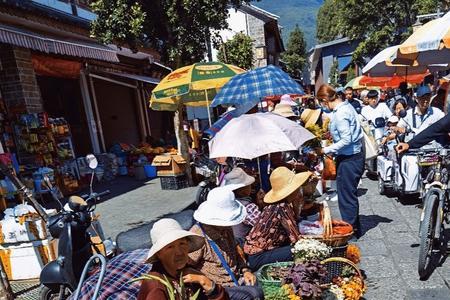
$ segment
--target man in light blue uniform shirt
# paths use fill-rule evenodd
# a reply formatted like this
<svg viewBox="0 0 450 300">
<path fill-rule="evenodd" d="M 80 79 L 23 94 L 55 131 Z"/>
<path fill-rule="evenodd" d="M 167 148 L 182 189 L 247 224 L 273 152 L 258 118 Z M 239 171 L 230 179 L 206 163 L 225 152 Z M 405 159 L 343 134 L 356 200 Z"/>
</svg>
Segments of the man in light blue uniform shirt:
<svg viewBox="0 0 450 300">
<path fill-rule="evenodd" d="M 322 85 L 317 92 L 317 96 L 323 108 L 331 111 L 330 130 L 333 140 L 333 144 L 322 149 L 324 154 L 336 156 L 337 178 L 336 176 L 338 199 L 339 207 L 342 219 L 353 226 L 355 233 L 355 237 L 361 236 L 361 229 L 359 217 L 359 205 L 357 193 L 358 184 L 364 171 L 364 165 L 365 159 L 362 146 L 363 140 L 363 133 L 355 110 L 351 104 L 337 97 L 336 92 L 330 85 Z"/>
</svg>

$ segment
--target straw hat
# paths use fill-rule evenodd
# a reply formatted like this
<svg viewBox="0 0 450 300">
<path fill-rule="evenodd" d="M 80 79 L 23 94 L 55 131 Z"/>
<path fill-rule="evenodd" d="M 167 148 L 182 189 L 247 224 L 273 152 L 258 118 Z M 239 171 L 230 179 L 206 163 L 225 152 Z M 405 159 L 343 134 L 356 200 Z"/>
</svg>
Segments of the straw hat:
<svg viewBox="0 0 450 300">
<path fill-rule="evenodd" d="M 291 194 L 300 187 L 308 180 L 312 173 L 308 171 L 296 174 L 287 168 L 285 167 L 277 167 L 272 173 L 270 177 L 270 181 L 272 188 L 264 197 L 264 202 L 269 204 L 278 202 L 282 200 Z"/>
<path fill-rule="evenodd" d="M 281 103 L 276 105 L 274 111 L 273 109 L 272 113 L 285 117 L 285 118 L 296 117 L 296 116 L 292 109 L 291 105 L 285 104 L 281 104 Z"/>
<path fill-rule="evenodd" d="M 247 214 L 245 206 L 235 199 L 235 195 L 229 187 L 223 186 L 225 187 L 218 187 L 211 190 L 208 194 L 207 201 L 203 202 L 194 213 L 193 217 L 197 221 L 204 224 L 216 226 L 232 226 L 240 224 L 245 218 Z"/>
<path fill-rule="evenodd" d="M 234 168 L 233 170 L 224 176 L 224 179 L 221 186 L 225 186 L 230 187 L 231 190 L 235 190 L 252 184 L 255 182 L 255 178 L 247 174 L 243 169 L 239 168 Z"/>
<path fill-rule="evenodd" d="M 303 127 L 307 128 L 311 126 L 316 124 L 319 118 L 321 113 L 321 109 L 305 109 L 302 113 L 300 118 L 305 124 L 305 126 Z"/>
<path fill-rule="evenodd" d="M 189 252 L 195 251 L 199 249 L 203 246 L 204 242 L 204 237 L 195 233 L 189 231 L 183 230 L 179 223 L 176 220 L 168 218 L 164 218 L 155 222 L 150 232 L 150 236 L 152 244 L 152 246 L 149 251 L 146 262 L 151 264 L 157 260 L 156 254 L 163 248 L 173 242 L 179 239 L 184 238 L 189 238 Z"/>
</svg>

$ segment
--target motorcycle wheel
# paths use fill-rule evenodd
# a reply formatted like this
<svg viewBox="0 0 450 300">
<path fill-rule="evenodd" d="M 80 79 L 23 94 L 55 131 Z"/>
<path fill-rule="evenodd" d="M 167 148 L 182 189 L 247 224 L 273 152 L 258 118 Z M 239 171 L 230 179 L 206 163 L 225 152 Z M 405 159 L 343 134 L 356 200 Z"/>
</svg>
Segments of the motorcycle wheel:
<svg viewBox="0 0 450 300">
<path fill-rule="evenodd" d="M 60 295 L 60 291 L 59 287 L 54 289 L 50 288 L 46 286 L 41 286 L 39 297 L 40 300 L 54 300 L 59 299 Z M 66 299 L 72 294 L 72 290 L 70 288 L 66 287 L 64 289 L 64 294 L 62 298 L 62 299 Z"/>
<path fill-rule="evenodd" d="M 436 224 L 439 205 L 439 198 L 437 194 L 432 193 L 424 200 L 425 205 L 423 219 L 422 223 L 420 227 L 420 247 L 419 252 L 418 271 L 420 279 L 424 280 L 430 276 L 432 272 L 432 257 L 433 251 L 436 247 L 436 242 L 434 238 L 436 230 L 440 230 L 440 224 Z"/>
<path fill-rule="evenodd" d="M 197 191 L 195 199 L 197 207 L 202 203 L 206 201 L 209 191 L 214 188 L 212 185 L 213 184 L 207 184 L 203 186 L 199 186 Z"/>
</svg>

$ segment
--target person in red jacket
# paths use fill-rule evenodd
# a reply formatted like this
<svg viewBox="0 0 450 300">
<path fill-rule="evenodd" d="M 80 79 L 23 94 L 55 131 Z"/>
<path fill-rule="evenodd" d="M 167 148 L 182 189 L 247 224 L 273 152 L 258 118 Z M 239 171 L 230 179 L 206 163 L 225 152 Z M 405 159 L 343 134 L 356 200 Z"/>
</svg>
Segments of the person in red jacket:
<svg viewBox="0 0 450 300">
<path fill-rule="evenodd" d="M 219 285 L 200 272 L 187 266 L 189 258 L 188 254 L 199 249 L 204 243 L 204 238 L 192 232 L 186 231 L 182 229 L 178 222 L 172 219 L 162 219 L 155 223 L 150 233 L 152 242 L 152 246 L 148 254 L 147 263 L 153 263 L 152 268 L 149 274 L 157 277 L 164 281 L 168 281 L 177 292 L 175 296 L 177 300 L 187 299 L 199 291 L 198 300 L 228 300 L 229 296 L 223 287 Z M 142 282 L 138 296 L 138 300 L 171 300 L 167 286 L 157 279 L 149 279 Z M 186 289 L 186 298 L 180 298 L 180 279 L 183 281 Z"/>
</svg>

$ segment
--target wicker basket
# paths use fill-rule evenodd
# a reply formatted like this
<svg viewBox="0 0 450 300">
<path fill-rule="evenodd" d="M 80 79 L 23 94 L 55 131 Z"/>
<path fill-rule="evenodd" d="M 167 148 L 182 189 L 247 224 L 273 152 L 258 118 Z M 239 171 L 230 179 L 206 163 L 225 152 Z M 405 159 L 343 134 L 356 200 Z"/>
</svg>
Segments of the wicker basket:
<svg viewBox="0 0 450 300">
<path fill-rule="evenodd" d="M 267 272 L 269 268 L 274 266 L 279 267 L 291 267 L 293 264 L 293 262 L 276 262 L 278 263 L 273 263 L 264 265 L 256 272 L 256 276 L 259 283 L 262 289 L 263 289 L 264 295 L 267 295 L 272 294 L 276 292 L 280 289 L 282 285 L 282 281 L 280 280 L 275 280 L 271 278 L 267 275 Z"/>
<path fill-rule="evenodd" d="M 358 266 L 348 259 L 340 257 L 332 257 L 322 261 L 321 263 L 325 265 L 327 269 L 328 273 L 328 274 L 323 284 L 324 287 L 332 283 L 333 278 L 340 276 L 345 265 L 349 265 L 350 266 L 355 270 L 357 275 L 361 279 L 363 290 L 365 286 L 365 285 L 362 274 Z"/>
<path fill-rule="evenodd" d="M 301 235 L 302 238 L 310 238 L 317 239 L 321 241 L 329 246 L 336 247 L 342 246 L 347 244 L 348 240 L 352 237 L 353 231 L 346 234 L 338 235 L 333 235 L 333 222 L 331 216 L 330 208 L 326 202 L 322 203 L 321 213 L 322 223 L 324 230 L 322 235 Z"/>
</svg>

